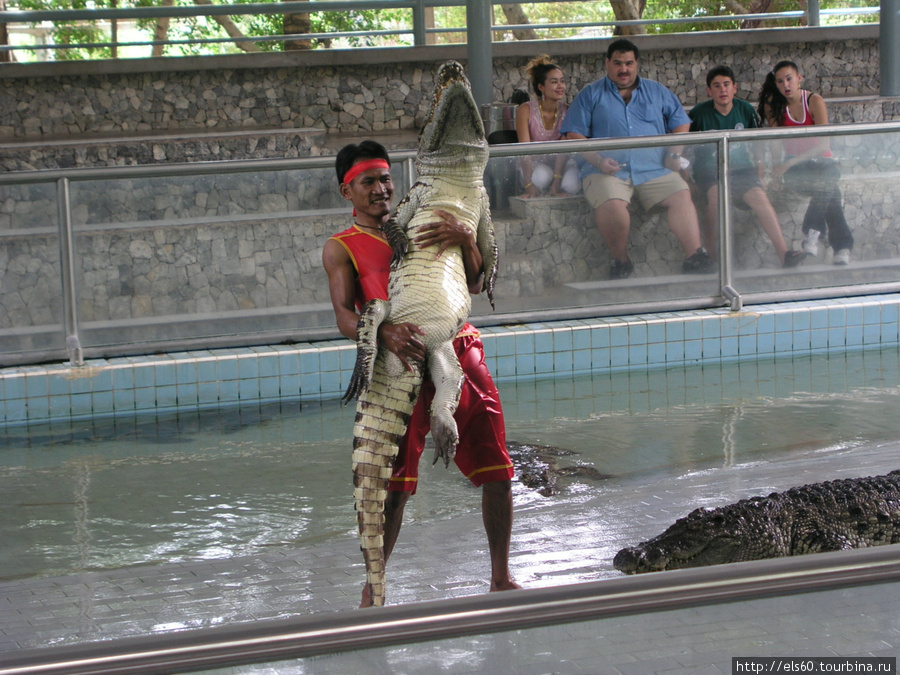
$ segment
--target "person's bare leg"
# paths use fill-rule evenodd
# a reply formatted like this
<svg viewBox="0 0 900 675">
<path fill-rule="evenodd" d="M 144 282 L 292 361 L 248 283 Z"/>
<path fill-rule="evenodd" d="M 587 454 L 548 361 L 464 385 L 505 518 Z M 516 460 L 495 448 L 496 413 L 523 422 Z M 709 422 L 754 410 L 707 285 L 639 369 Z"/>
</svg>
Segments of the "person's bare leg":
<svg viewBox="0 0 900 675">
<path fill-rule="evenodd" d="M 719 219 L 718 206 L 718 185 L 712 185 L 707 192 L 707 203 L 703 225 L 703 244 L 710 256 L 714 259 L 718 259 L 718 223 Z"/>
<path fill-rule="evenodd" d="M 761 227 L 772 242 L 779 257 L 779 261 L 783 263 L 788 249 L 774 208 L 762 188 L 756 187 L 748 191 L 743 197 L 744 201 L 748 204 L 757 216 Z"/>
<path fill-rule="evenodd" d="M 389 491 L 384 507 L 383 544 L 384 552 L 384 561 L 386 565 L 397 540 L 401 528 L 404 510 L 411 493 L 403 491 Z M 368 584 L 365 584 L 363 589 L 360 608 L 372 607 L 372 600 L 369 595 Z"/>
<path fill-rule="evenodd" d="M 660 202 L 660 205 L 667 209 L 668 226 L 683 247 L 686 258 L 694 254 L 701 245 L 699 225 L 696 209 L 691 199 L 689 190 L 685 189 L 677 192 Z"/>
<path fill-rule="evenodd" d="M 610 199 L 594 210 L 596 224 L 613 260 L 623 262 L 627 261 L 627 246 L 630 227 L 630 215 L 628 211 L 628 203 L 619 199 Z"/>
<path fill-rule="evenodd" d="M 518 589 L 522 587 L 512 579 L 509 567 L 509 554 L 513 516 L 513 500 L 510 480 L 485 483 L 482 488 L 482 513 L 489 546 L 491 565 L 491 575 L 490 592 Z"/>
</svg>

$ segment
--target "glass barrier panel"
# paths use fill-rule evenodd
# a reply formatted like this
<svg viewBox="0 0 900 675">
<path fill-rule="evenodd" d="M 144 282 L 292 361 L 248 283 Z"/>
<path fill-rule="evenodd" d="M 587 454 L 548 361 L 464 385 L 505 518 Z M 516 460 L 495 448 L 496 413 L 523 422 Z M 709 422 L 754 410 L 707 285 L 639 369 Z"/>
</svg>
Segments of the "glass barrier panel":
<svg viewBox="0 0 900 675">
<path fill-rule="evenodd" d="M 0 353 L 6 356 L 36 351 L 40 352 L 55 349 L 65 349 L 61 284 L 61 272 L 58 221 L 57 188 L 54 182 L 26 185 L 0 185 L 0 318 Z"/>
<path fill-rule="evenodd" d="M 895 224 L 900 201 L 900 167 L 896 159 L 900 151 L 900 131 L 830 137 L 736 142 L 731 145 L 732 168 L 729 202 L 733 207 L 732 247 L 735 270 L 733 286 L 741 293 L 823 288 L 897 281 L 900 270 L 900 241 Z M 761 184 L 752 161 L 761 163 L 764 173 Z M 786 265 L 781 250 L 792 250 Z M 812 148 L 814 155 L 802 159 Z"/>
<path fill-rule="evenodd" d="M 593 153 L 571 153 L 557 163 L 557 156 L 493 157 L 488 164 L 485 184 L 491 199 L 494 226 L 500 251 L 500 266 L 495 294 L 497 312 L 504 313 L 545 309 L 605 306 L 719 296 L 717 266 L 697 251 L 703 244 L 697 212 L 690 198 L 689 186 L 682 176 L 662 167 L 668 148 L 654 147 L 603 153 L 619 161 L 622 168 L 614 177 L 600 176 L 587 161 Z M 490 317 L 490 306 L 482 299 L 475 305 L 475 315 Z M 560 173 L 560 186 L 551 185 L 555 173 Z M 638 182 L 633 192 L 629 180 Z M 610 246 L 618 247 L 614 256 Z"/>
<path fill-rule="evenodd" d="M 242 334 L 255 335 L 335 326 L 327 280 L 321 261 L 322 248 L 328 237 L 352 225 L 351 207 L 339 194 L 333 168 L 95 181 L 72 184 L 78 307 L 83 346 L 88 347 Z M 397 194 L 405 194 L 401 171 L 396 171 Z"/>
</svg>

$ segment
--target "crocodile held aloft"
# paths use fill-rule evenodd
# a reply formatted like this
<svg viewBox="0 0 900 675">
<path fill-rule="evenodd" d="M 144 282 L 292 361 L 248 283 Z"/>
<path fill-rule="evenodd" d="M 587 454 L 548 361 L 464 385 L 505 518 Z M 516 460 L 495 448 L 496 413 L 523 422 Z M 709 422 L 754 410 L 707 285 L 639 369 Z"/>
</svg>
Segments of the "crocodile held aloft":
<svg viewBox="0 0 900 675">
<path fill-rule="evenodd" d="M 357 329 L 358 358 L 344 401 L 358 396 L 353 452 L 354 492 L 363 555 L 366 563 L 368 591 L 374 605 L 384 605 L 385 592 L 383 534 L 383 511 L 391 470 L 421 386 L 426 367 L 436 389 L 430 413 L 436 456 L 448 464 L 454 453 L 459 438 L 453 414 L 458 404 L 463 374 L 451 342 L 467 319 L 471 304 L 462 253 L 458 245 L 439 254 L 439 246 L 420 247 L 414 240 L 421 227 L 436 222 L 434 210 L 443 210 L 474 231 L 485 270 L 485 288 L 492 305 L 497 266 L 497 253 L 483 177 L 489 153 L 480 115 L 462 66 L 451 60 L 439 69 L 429 118 L 419 137 L 416 164 L 418 179 L 384 226 L 384 233 L 394 252 L 388 287 L 389 301 L 373 300 L 364 307 Z M 377 327 L 384 321 L 414 323 L 425 330 L 426 364 L 416 364 L 415 372 L 408 372 L 396 356 L 376 344 Z"/>
<path fill-rule="evenodd" d="M 613 563 L 616 569 L 628 574 L 791 556 L 891 544 L 900 542 L 900 470 L 887 475 L 838 480 L 807 485 L 764 497 L 755 497 L 717 508 L 701 508 L 678 520 L 664 532 L 651 540 L 618 552 Z"/>
</svg>

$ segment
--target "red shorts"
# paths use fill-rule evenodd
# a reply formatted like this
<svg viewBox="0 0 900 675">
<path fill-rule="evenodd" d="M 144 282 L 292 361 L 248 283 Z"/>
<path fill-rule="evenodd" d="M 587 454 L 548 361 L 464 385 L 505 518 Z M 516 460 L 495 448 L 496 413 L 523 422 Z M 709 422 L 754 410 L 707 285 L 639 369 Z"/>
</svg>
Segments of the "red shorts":
<svg viewBox="0 0 900 675">
<path fill-rule="evenodd" d="M 457 423 L 460 439 L 454 460 L 461 472 L 476 486 L 495 481 L 510 480 L 515 473 L 505 444 L 505 426 L 498 391 L 494 384 L 484 360 L 483 344 L 474 327 L 467 324 L 454 340 L 453 345 L 465 375 L 459 404 L 454 417 Z M 430 429 L 429 409 L 434 395 L 434 384 L 427 379 L 423 385 L 406 433 L 401 440 L 389 485 L 389 490 L 416 493 L 419 461 L 424 451 L 425 438 Z"/>
</svg>

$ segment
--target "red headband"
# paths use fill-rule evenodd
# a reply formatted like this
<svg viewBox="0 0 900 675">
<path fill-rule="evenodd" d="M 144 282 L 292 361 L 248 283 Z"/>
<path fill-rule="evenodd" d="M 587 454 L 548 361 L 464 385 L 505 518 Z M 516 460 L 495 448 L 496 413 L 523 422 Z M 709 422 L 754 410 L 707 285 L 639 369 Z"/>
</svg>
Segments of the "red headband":
<svg viewBox="0 0 900 675">
<path fill-rule="evenodd" d="M 390 167 L 387 161 L 380 159 L 372 159 L 359 162 L 352 166 L 345 174 L 343 179 L 343 183 L 349 183 L 357 176 L 361 173 L 368 170 L 378 168 L 389 169 Z"/>
</svg>

